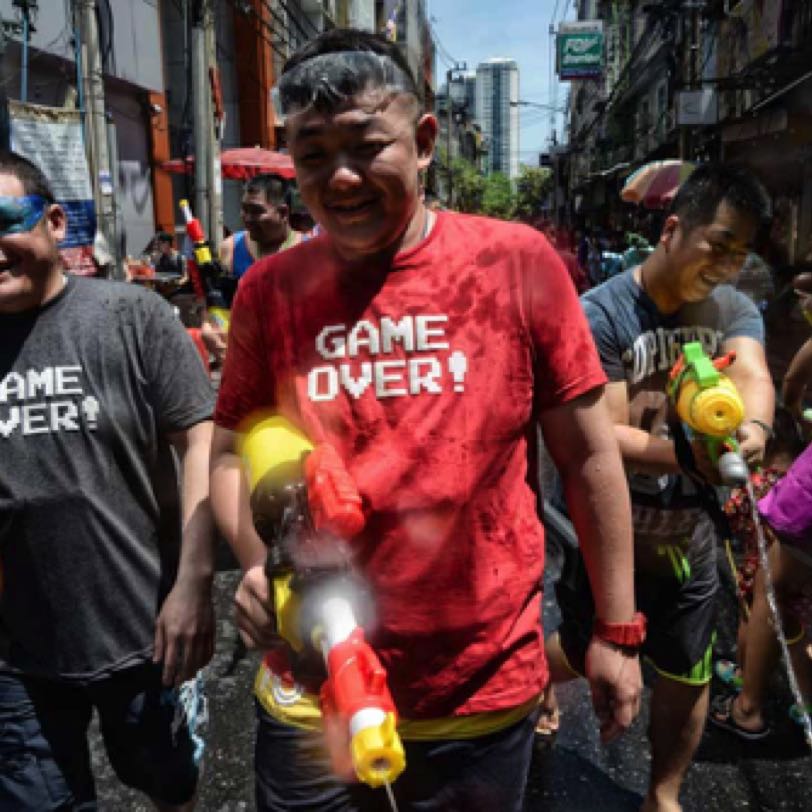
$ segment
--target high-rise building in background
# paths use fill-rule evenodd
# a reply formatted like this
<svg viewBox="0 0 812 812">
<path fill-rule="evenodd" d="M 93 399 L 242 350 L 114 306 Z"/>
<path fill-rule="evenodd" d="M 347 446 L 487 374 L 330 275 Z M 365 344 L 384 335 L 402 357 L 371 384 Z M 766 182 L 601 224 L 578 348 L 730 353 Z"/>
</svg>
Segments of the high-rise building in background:
<svg viewBox="0 0 812 812">
<path fill-rule="evenodd" d="M 461 79 L 464 85 L 464 102 L 467 113 L 473 119 L 476 115 L 476 71 L 466 71 L 461 74 Z"/>
<path fill-rule="evenodd" d="M 518 177 L 519 170 L 519 73 L 517 64 L 513 59 L 493 58 L 478 65 L 476 72 L 476 118 L 481 127 L 487 146 L 488 157 L 486 171 L 490 173 L 499 172 L 514 178 Z"/>
</svg>

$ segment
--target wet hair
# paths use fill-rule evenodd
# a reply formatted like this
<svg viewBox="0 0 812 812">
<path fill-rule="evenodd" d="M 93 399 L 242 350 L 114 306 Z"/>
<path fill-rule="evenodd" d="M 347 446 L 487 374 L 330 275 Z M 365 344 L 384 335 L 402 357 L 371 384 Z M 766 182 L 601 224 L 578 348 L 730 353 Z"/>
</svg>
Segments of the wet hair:
<svg viewBox="0 0 812 812">
<path fill-rule="evenodd" d="M 51 204 L 55 203 L 55 198 L 49 182 L 40 168 L 31 161 L 15 152 L 8 150 L 0 150 L 0 174 L 10 175 L 17 178 L 23 187 L 24 195 L 38 195 Z"/>
<path fill-rule="evenodd" d="M 761 183 L 747 168 L 733 165 L 708 163 L 698 166 L 681 186 L 672 203 L 669 212 L 678 216 L 685 231 L 689 232 L 698 226 L 706 225 L 712 222 L 720 203 L 725 202 L 737 211 L 750 216 L 761 226 L 770 218 L 769 196 Z"/>
<path fill-rule="evenodd" d="M 246 182 L 243 191 L 248 194 L 262 194 L 269 203 L 276 205 L 289 204 L 289 198 L 288 185 L 286 181 L 276 175 L 264 173 L 266 174 L 258 174 Z"/>
<path fill-rule="evenodd" d="M 348 28 L 336 28 L 323 32 L 294 53 L 285 63 L 279 85 L 279 94 L 283 108 L 305 108 L 311 105 L 322 111 L 330 112 L 336 109 L 347 99 L 370 88 L 391 88 L 395 91 L 410 94 L 418 101 L 420 96 L 416 82 L 406 59 L 398 45 L 370 32 Z M 314 61 L 314 70 L 307 71 L 308 63 Z M 320 59 L 328 55 L 336 55 L 332 60 Z"/>
</svg>

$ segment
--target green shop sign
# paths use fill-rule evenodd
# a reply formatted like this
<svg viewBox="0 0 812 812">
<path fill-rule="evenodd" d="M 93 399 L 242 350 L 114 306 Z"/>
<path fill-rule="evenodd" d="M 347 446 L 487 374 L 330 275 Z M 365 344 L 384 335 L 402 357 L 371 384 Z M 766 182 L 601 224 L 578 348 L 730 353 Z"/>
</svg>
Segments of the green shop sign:
<svg viewBox="0 0 812 812">
<path fill-rule="evenodd" d="M 560 24 L 557 38 L 557 67 L 560 80 L 601 77 L 603 70 L 603 26 L 600 21 Z"/>
</svg>

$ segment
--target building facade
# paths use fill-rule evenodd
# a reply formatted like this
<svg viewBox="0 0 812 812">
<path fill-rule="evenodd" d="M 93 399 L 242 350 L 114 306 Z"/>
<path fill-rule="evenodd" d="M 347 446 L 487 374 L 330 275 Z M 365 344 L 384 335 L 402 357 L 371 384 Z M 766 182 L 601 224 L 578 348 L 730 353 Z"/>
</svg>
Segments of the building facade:
<svg viewBox="0 0 812 812">
<path fill-rule="evenodd" d="M 519 176 L 519 72 L 517 63 L 513 59 L 493 58 L 478 65 L 476 71 L 476 119 L 481 128 L 487 149 L 486 168 L 487 173 L 502 173 L 513 179 Z"/>
<path fill-rule="evenodd" d="M 113 190 L 121 254 L 139 255 L 158 229 L 178 230 L 178 199 L 193 198 L 194 176 L 168 174 L 163 164 L 171 158 L 186 158 L 195 154 L 193 114 L 201 103 L 216 107 L 221 149 L 245 145 L 284 150 L 284 135 L 272 108 L 271 93 L 285 60 L 299 47 L 327 28 L 346 25 L 387 34 L 403 49 L 429 110 L 434 105 L 433 46 L 424 0 L 163 0 L 30 0 L 33 28 L 24 50 L 20 28 L 12 24 L 20 18 L 20 2 L 0 0 L 0 20 L 11 23 L 0 30 L 0 59 L 5 97 L 19 101 L 24 87 L 28 102 L 49 107 L 83 106 L 76 49 L 81 46 L 77 22 L 78 7 L 91 6 L 97 20 L 105 109 L 108 121 Z M 196 98 L 192 80 L 192 53 L 195 27 L 204 7 L 211 11 L 213 44 L 209 56 L 209 84 L 197 90 L 207 98 Z M 222 186 L 223 223 L 232 230 L 240 227 L 241 183 L 223 179 Z M 89 153 L 91 175 L 97 170 Z M 211 234 L 211 239 L 218 242 L 222 234 Z"/>
<path fill-rule="evenodd" d="M 620 203 L 618 194 L 626 177 L 643 162 L 668 158 L 735 161 L 752 167 L 771 192 L 775 217 L 771 242 L 777 264 L 795 265 L 812 250 L 812 26 L 812 4 L 804 0 L 709 0 L 703 3 L 674 0 L 651 3 L 640 0 L 580 0 L 578 19 L 604 22 L 604 68 L 602 77 L 571 82 L 567 145 L 559 156 L 561 196 L 569 202 L 559 216 L 602 226 L 619 227 L 634 211 Z"/>
</svg>

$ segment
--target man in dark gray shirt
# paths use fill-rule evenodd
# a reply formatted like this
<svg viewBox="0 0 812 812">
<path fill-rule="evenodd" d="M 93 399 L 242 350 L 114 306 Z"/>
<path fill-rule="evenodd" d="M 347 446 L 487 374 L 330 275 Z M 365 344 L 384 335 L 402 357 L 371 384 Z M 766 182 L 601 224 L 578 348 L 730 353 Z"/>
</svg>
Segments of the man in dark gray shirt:
<svg viewBox="0 0 812 812">
<path fill-rule="evenodd" d="M 207 472 L 213 393 L 194 347 L 167 304 L 153 293 L 123 284 L 64 276 L 56 246 L 65 234 L 66 218 L 39 169 L 14 153 L 0 152 L 0 611 L 0 809 L 33 810 L 94 807 L 95 794 L 86 738 L 87 725 L 95 707 L 110 760 L 122 781 L 145 792 L 160 809 L 188 809 L 193 805 L 203 744 L 195 732 L 197 671 L 211 658 L 213 644 L 212 584 L 214 535 L 208 500 Z M 181 515 L 177 511 L 178 483 L 173 475 L 171 447 L 176 450 L 182 475 Z"/>
<path fill-rule="evenodd" d="M 737 359 L 727 371 L 742 396 L 746 415 L 737 436 L 742 454 L 752 466 L 761 460 L 773 417 L 774 389 L 765 359 L 763 322 L 753 302 L 727 284 L 737 275 L 767 208 L 765 191 L 749 174 L 728 167 L 708 165 L 698 168 L 678 192 L 656 248 L 641 265 L 615 277 L 583 296 L 583 304 L 608 378 L 607 399 L 629 479 L 635 536 L 635 579 L 637 606 L 648 617 L 648 632 L 642 650 L 659 673 L 652 694 L 650 736 L 653 753 L 649 789 L 643 808 L 645 812 L 679 810 L 679 789 L 702 733 L 708 704 L 717 579 L 713 527 L 700 492 L 683 472 L 669 426 L 673 420 L 666 392 L 667 377 L 686 342 L 699 340 L 709 356 L 735 351 Z M 588 641 L 592 617 L 589 587 L 577 558 L 569 563 L 558 590 L 563 619 L 558 640 L 547 641 L 552 679 L 571 678 L 567 664 L 583 673 L 583 635 Z M 697 448 L 697 463 L 711 483 L 716 478 Z"/>
</svg>

